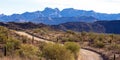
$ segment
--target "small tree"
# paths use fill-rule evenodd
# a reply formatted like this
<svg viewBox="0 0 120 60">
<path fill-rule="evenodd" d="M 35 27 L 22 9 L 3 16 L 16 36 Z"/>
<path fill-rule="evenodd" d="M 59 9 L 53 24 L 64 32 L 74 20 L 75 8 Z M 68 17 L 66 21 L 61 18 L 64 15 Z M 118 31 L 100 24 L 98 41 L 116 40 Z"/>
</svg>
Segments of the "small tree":
<svg viewBox="0 0 120 60">
<path fill-rule="evenodd" d="M 71 52 L 65 48 L 65 47 L 58 44 L 46 44 L 43 49 L 43 56 L 48 60 L 74 60 L 73 54 L 69 53 Z"/>
<path fill-rule="evenodd" d="M 6 47 L 6 51 L 8 55 L 9 55 L 13 54 L 15 50 L 19 48 L 21 43 L 19 40 L 13 38 L 9 38 L 8 41 L 7 40 L 5 45 Z"/>
<path fill-rule="evenodd" d="M 26 58 L 34 60 L 34 59 L 37 60 L 41 57 L 40 54 L 41 54 L 39 48 L 35 46 L 28 44 L 22 44 L 19 50 L 17 51 L 19 55 L 23 58 L 23 57 Z"/>
<path fill-rule="evenodd" d="M 101 48 L 102 48 L 106 45 L 102 42 L 100 41 L 98 41 L 94 43 L 94 47 Z"/>
<path fill-rule="evenodd" d="M 66 42 L 65 45 L 65 47 L 73 53 L 74 53 L 75 57 L 76 59 L 77 57 L 77 53 L 79 52 L 80 48 L 79 44 L 78 44 L 74 42 Z"/>
<path fill-rule="evenodd" d="M 6 43 L 7 38 L 8 34 L 8 29 L 4 27 L 0 26 L 0 43 Z"/>
</svg>

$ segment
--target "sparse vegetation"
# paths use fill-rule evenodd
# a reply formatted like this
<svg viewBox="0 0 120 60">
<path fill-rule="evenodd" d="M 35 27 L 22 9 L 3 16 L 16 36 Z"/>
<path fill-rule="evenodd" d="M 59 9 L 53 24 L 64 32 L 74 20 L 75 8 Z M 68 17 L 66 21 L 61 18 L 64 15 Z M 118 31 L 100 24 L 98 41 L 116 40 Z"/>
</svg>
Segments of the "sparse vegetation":
<svg viewBox="0 0 120 60">
<path fill-rule="evenodd" d="M 75 60 L 74 55 L 74 53 L 72 52 L 64 46 L 63 46 L 59 44 L 50 44 L 39 42 L 35 43 L 31 40 L 33 39 L 30 39 L 25 36 L 21 36 L 15 33 L 13 33 L 15 32 L 4 27 L 0 27 L 1 30 L 0 31 L 1 35 L 0 33 L 0 48 L 1 48 L 0 50 L 1 54 L 0 53 L 1 58 L 7 58 L 5 57 L 11 58 L 15 58 L 16 60 L 15 56 L 16 57 L 20 58 L 20 60 L 39 60 L 44 59 L 42 60 L 47 59 L 47 60 L 51 59 L 54 60 L 52 59 L 59 60 Z M 2 48 L 4 51 L 1 50 Z M 47 29 L 46 31 L 48 31 L 50 33 Z M 34 33 L 36 33 L 35 31 Z M 44 34 L 43 36 L 45 36 Z"/>
<path fill-rule="evenodd" d="M 117 54 L 120 56 L 120 54 L 117 53 L 120 53 L 119 47 L 120 43 L 120 35 L 114 34 L 104 34 L 89 32 L 91 33 L 85 32 L 74 32 L 70 30 L 69 30 L 65 32 L 57 32 L 57 33 L 56 35 L 56 31 L 52 31 L 51 33 L 51 30 L 48 30 L 49 34 L 39 35 L 41 32 L 36 33 L 35 35 L 38 36 L 48 37 L 49 39 L 47 40 L 50 40 L 54 42 L 58 41 L 56 42 L 61 43 L 72 42 L 76 42 L 79 43 L 81 47 L 89 47 L 93 48 L 99 52 L 100 52 L 101 49 L 103 54 L 104 54 L 104 51 L 107 56 L 108 54 L 108 57 L 112 56 L 114 54 L 112 53 Z M 49 35 L 50 34 L 52 35 Z M 106 53 L 107 51 L 107 54 Z"/>
<path fill-rule="evenodd" d="M 34 29 L 24 30 L 34 35 L 35 36 L 40 37 L 40 38 L 55 42 L 56 44 L 48 44 L 41 42 L 33 42 L 32 39 L 30 39 L 25 36 L 21 36 L 15 33 L 13 33 L 15 32 L 4 27 L 0 27 L 0 57 L 16 57 L 16 56 L 21 58 L 30 60 L 31 59 L 37 59 L 35 60 L 45 59 L 50 60 L 48 59 L 62 60 L 75 60 L 75 59 L 77 56 L 78 50 L 79 52 L 80 47 L 90 47 L 95 49 L 99 51 L 102 50 L 102 53 L 106 52 L 106 56 L 107 54 L 110 60 L 111 59 L 113 58 L 113 54 L 118 54 L 116 55 L 120 56 L 120 35 L 110 34 L 101 34 L 95 33 L 89 32 L 91 33 L 83 32 L 74 32 L 69 30 L 64 32 L 62 31 L 53 30 L 47 27 Z M 58 44 L 64 44 L 64 46 L 60 45 Z M 60 58 L 61 57 L 63 58 Z"/>
</svg>

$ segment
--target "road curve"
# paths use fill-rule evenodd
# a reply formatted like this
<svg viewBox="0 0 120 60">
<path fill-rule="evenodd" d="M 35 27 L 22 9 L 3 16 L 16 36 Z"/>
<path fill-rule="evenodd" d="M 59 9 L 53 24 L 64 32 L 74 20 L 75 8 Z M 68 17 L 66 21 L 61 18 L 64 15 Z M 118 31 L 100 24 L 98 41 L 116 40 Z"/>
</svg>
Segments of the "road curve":
<svg viewBox="0 0 120 60">
<path fill-rule="evenodd" d="M 103 58 L 98 54 L 92 51 L 86 50 L 84 49 L 80 49 L 78 59 L 76 60 L 103 60 Z M 25 36 L 31 39 L 32 39 L 32 35 L 29 34 L 21 31 L 15 31 L 16 34 L 17 32 L 17 34 Z M 53 43 L 53 42 L 42 39 L 38 38 L 39 37 L 34 37 L 34 40 L 40 41 L 48 43 Z"/>
<path fill-rule="evenodd" d="M 84 49 L 80 49 L 80 56 L 81 58 L 79 59 L 84 60 L 103 60 L 103 58 L 101 57 L 102 56 L 94 52 L 87 50 Z"/>
</svg>

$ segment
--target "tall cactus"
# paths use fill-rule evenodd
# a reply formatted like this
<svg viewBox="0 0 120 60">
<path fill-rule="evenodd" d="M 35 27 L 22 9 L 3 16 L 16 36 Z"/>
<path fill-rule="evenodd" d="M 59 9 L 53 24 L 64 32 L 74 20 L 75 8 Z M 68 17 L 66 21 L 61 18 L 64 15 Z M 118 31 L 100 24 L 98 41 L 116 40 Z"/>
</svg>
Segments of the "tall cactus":
<svg viewBox="0 0 120 60">
<path fill-rule="evenodd" d="M 114 60 L 116 60 L 116 55 L 114 53 Z"/>
<path fill-rule="evenodd" d="M 34 36 L 32 36 L 32 45 L 34 42 Z"/>
<path fill-rule="evenodd" d="M 7 50 L 5 45 L 3 49 L 4 53 L 4 56 L 8 55 L 7 54 Z"/>
</svg>

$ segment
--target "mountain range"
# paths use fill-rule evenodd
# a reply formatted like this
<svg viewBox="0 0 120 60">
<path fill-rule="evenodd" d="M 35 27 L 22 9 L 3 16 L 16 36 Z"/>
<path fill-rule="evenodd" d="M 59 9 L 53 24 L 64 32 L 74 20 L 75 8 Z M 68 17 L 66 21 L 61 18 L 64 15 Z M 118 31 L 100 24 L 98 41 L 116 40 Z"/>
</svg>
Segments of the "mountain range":
<svg viewBox="0 0 120 60">
<path fill-rule="evenodd" d="M 95 12 L 91 10 L 91 11 L 80 10 L 71 8 L 67 8 L 60 11 L 58 8 L 53 9 L 51 8 L 46 7 L 48 8 L 46 8 L 42 11 L 28 12 L 23 13 L 21 14 L 17 14 L 7 15 L 1 14 L 0 17 L 0 22 L 31 22 L 38 23 L 42 23 L 50 25 L 57 25 L 62 23 L 71 22 L 92 22 L 104 20 L 109 20 L 107 21 L 112 20 L 120 20 L 120 13 L 116 14 L 111 14 L 101 13 Z"/>
</svg>

